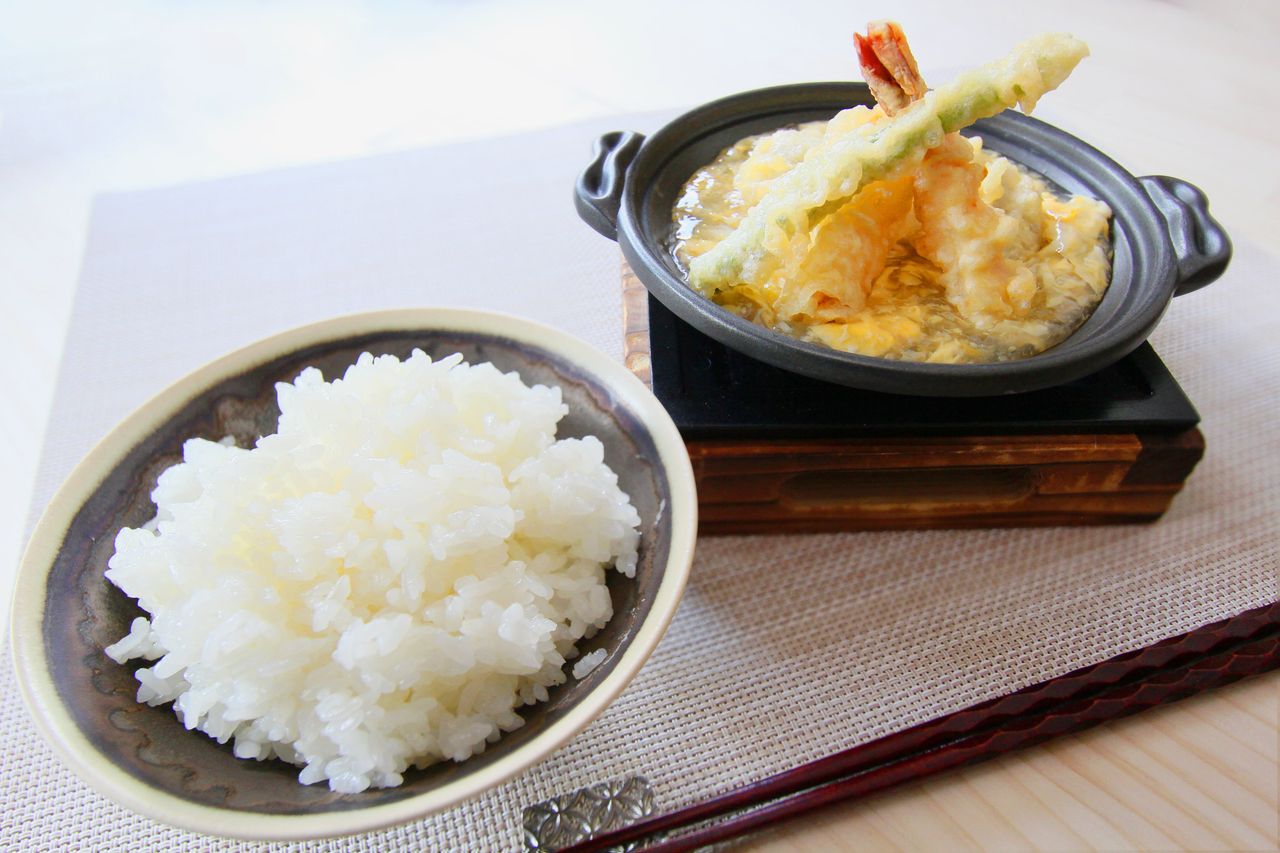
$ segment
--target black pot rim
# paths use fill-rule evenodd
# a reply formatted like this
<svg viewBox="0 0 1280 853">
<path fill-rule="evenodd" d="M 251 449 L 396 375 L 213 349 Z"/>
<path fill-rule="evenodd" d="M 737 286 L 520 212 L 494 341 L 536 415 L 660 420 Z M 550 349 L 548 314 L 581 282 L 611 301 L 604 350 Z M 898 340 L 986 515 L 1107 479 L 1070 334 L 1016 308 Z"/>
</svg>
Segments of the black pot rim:
<svg viewBox="0 0 1280 853">
<path fill-rule="evenodd" d="M 1139 179 L 1097 149 L 1050 124 L 1010 111 L 978 123 L 973 130 L 991 147 L 1053 180 L 1066 177 L 1069 191 L 1084 191 L 1107 202 L 1113 210 L 1113 283 L 1092 317 L 1065 341 L 1041 354 L 1017 361 L 955 365 L 897 361 L 847 353 L 789 337 L 732 314 L 688 287 L 644 213 L 651 193 L 671 193 L 673 163 L 694 146 L 758 133 L 761 122 L 780 126 L 802 120 L 797 114 L 832 111 L 871 99 L 864 83 L 835 82 L 794 84 L 740 93 L 702 105 L 678 117 L 637 146 L 616 189 L 616 236 L 627 261 L 652 294 L 685 322 L 727 345 L 761 361 L 822 380 L 876 391 L 935 396 L 982 396 L 1029 391 L 1061 384 L 1101 369 L 1132 351 L 1148 337 L 1177 291 L 1192 289 L 1214 279 L 1226 264 L 1221 245 L 1209 264 L 1202 255 L 1186 259 L 1205 244 L 1223 243 L 1229 259 L 1230 245 L 1199 194 L 1200 208 L 1177 192 L 1178 204 L 1157 206 L 1166 198 L 1153 190 L 1154 179 Z M 1196 225 L 1180 252 L 1175 231 L 1189 222 Z M 1174 180 L 1173 187 L 1199 193 L 1191 186 Z M 583 188 L 579 181 L 579 210 L 583 212 Z"/>
</svg>

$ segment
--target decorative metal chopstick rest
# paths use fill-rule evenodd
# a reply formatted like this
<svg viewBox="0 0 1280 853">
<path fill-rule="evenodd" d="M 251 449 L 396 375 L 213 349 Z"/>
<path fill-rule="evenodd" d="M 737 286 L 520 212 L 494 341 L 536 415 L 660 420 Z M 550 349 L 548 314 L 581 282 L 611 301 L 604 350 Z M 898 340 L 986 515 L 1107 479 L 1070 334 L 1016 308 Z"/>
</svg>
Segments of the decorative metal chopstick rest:
<svg viewBox="0 0 1280 853">
<path fill-rule="evenodd" d="M 553 853 L 563 848 L 589 839 L 600 833 L 623 827 L 655 813 L 653 789 L 643 776 L 629 776 L 622 780 L 599 783 L 525 807 L 523 815 L 525 850 L 540 853 Z M 635 849 L 637 845 L 629 844 L 620 849 L 627 851 Z"/>
</svg>

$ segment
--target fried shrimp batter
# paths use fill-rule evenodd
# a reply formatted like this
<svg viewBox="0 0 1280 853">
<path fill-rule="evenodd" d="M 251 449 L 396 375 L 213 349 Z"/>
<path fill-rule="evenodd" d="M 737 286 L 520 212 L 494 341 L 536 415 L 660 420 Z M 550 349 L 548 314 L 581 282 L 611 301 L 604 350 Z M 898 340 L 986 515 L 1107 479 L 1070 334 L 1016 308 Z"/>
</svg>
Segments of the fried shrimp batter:
<svg viewBox="0 0 1280 853">
<path fill-rule="evenodd" d="M 917 251 L 941 270 L 940 280 L 952 305 L 979 328 L 988 328 L 999 320 L 1026 317 L 1037 291 L 1036 276 L 1026 263 L 1029 253 L 1022 238 L 1031 226 L 985 202 L 980 192 L 987 168 L 974 160 L 974 146 L 957 134 L 949 134 L 942 144 L 928 152 L 914 178 L 915 212 L 921 226 L 913 245 Z"/>
<path fill-rule="evenodd" d="M 1043 180 L 953 130 L 1020 100 L 1027 107 L 1064 78 L 1088 49 L 1070 36 L 1043 36 L 1022 45 L 1011 57 L 969 73 L 939 92 L 929 92 L 899 26 L 881 21 L 854 38 L 864 74 L 879 104 L 845 110 L 826 123 L 810 123 L 742 140 L 692 177 L 674 211 L 676 255 L 692 285 L 732 311 L 768 327 L 843 350 L 881 357 L 937 362 L 997 361 L 1029 356 L 1062 341 L 1093 310 L 1107 286 L 1109 208 L 1093 198 L 1058 198 Z"/>
<path fill-rule="evenodd" d="M 875 280 L 885 269 L 891 248 L 907 230 L 905 218 L 913 203 L 910 178 L 872 183 L 835 213 L 825 218 L 815 231 L 811 248 L 794 274 L 794 283 L 783 287 L 774 308 L 792 324 L 819 323 L 849 320 L 864 307 Z"/>
</svg>

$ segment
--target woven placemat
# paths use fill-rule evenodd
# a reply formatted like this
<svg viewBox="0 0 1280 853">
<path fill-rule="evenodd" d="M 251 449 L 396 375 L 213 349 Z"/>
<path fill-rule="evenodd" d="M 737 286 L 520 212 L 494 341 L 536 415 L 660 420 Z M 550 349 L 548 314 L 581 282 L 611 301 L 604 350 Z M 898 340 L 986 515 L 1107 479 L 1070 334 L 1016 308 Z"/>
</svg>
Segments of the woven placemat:
<svg viewBox="0 0 1280 853">
<path fill-rule="evenodd" d="M 1208 452 L 1164 520 L 1147 527 L 882 533 L 702 539 L 688 592 L 668 635 L 633 685 L 586 731 L 554 756 L 508 784 L 450 812 L 390 831 L 299 848 L 338 850 L 519 848 L 523 807 L 598 781 L 642 774 L 664 810 L 1279 599 L 1280 434 L 1274 412 L 1280 389 L 1280 294 L 1275 288 L 1280 258 L 1244 243 L 1226 277 L 1204 291 L 1176 301 L 1152 341 L 1202 413 Z M 598 132 L 614 129 L 652 130 L 659 121 L 651 116 L 570 126 L 535 134 L 99 199 L 97 203 L 33 503 L 37 512 L 76 461 L 127 411 L 180 375 L 223 352 L 284 328 L 349 311 L 430 303 L 500 309 L 564 328 L 620 359 L 616 247 L 576 221 L 570 190 Z M 36 734 L 17 695 L 6 652 L 0 685 L 0 843 L 22 849 L 225 849 L 252 847 L 177 831 L 126 812 L 94 793 L 59 764 Z"/>
</svg>

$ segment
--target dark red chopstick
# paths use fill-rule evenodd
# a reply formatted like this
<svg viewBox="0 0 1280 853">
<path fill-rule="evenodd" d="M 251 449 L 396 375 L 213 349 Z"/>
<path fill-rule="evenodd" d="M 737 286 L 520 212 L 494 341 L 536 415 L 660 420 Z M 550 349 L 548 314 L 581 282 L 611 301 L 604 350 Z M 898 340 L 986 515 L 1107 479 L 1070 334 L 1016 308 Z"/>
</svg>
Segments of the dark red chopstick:
<svg viewBox="0 0 1280 853">
<path fill-rule="evenodd" d="M 801 766 L 672 813 L 660 815 L 564 849 L 576 853 L 606 849 L 748 809 L 754 810 L 643 849 L 683 850 L 729 838 L 830 803 L 882 791 L 897 784 L 972 763 L 1064 733 L 1076 731 L 1280 666 L 1280 607 L 1279 603 L 1262 607 L 947 716 Z"/>
<path fill-rule="evenodd" d="M 906 782 L 980 762 L 1017 749 L 1031 746 L 1062 734 L 1082 731 L 1104 722 L 1167 703 L 1253 675 L 1258 664 L 1269 670 L 1280 667 L 1280 633 L 1204 662 L 1207 668 L 1196 666 L 1157 675 L 1143 684 L 1119 685 L 1094 698 L 1068 703 L 1073 706 L 1045 716 L 1037 724 L 1022 728 L 963 738 L 941 750 L 918 754 L 896 763 L 824 785 L 675 838 L 640 848 L 646 851 L 669 853 L 694 850 L 717 841 L 737 837 L 766 826 L 838 802 L 874 794 Z M 1251 659 L 1246 672 L 1235 672 L 1221 667 L 1242 654 Z"/>
</svg>

